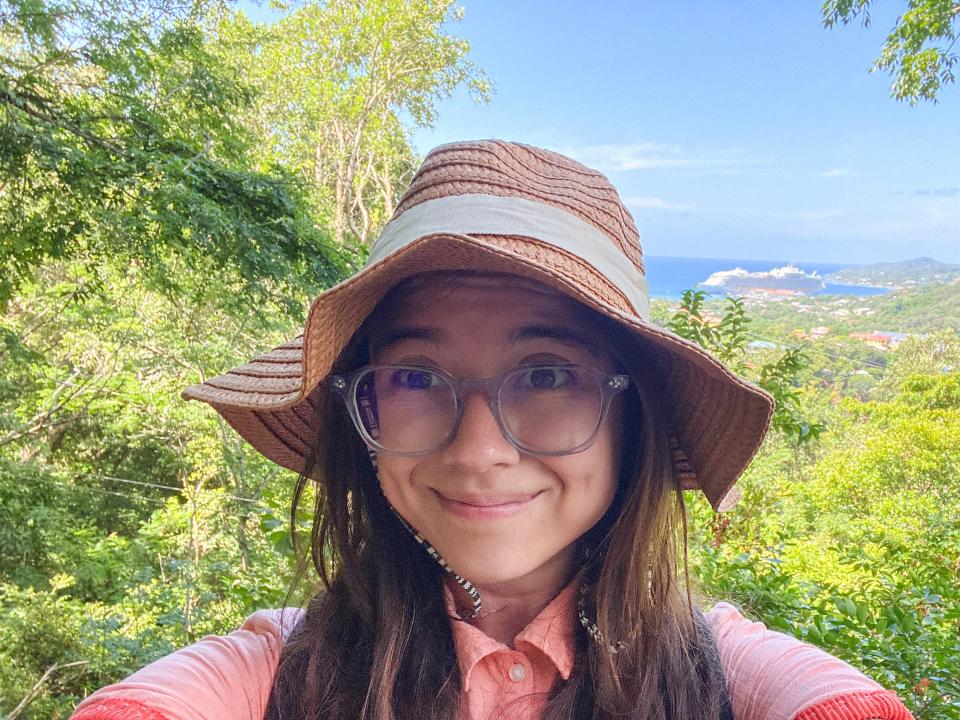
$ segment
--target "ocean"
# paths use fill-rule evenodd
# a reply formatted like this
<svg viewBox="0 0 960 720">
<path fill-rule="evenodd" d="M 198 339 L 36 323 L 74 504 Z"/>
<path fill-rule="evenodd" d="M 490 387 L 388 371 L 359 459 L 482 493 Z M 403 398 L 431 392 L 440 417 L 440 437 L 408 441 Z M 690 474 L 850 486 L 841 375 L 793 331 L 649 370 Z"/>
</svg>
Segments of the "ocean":
<svg viewBox="0 0 960 720">
<path fill-rule="evenodd" d="M 739 267 L 751 272 L 767 271 L 788 264 L 788 261 L 772 261 L 654 256 L 645 256 L 645 262 L 651 298 L 670 299 L 678 299 L 684 290 L 696 288 L 697 284 L 705 280 L 714 272 L 733 269 Z M 885 294 L 890 290 L 883 288 L 828 283 L 824 289 L 810 294 L 838 294 L 862 296 Z M 794 262 L 794 266 L 808 273 L 816 271 L 823 276 L 854 265 L 850 264 L 803 262 Z"/>
</svg>

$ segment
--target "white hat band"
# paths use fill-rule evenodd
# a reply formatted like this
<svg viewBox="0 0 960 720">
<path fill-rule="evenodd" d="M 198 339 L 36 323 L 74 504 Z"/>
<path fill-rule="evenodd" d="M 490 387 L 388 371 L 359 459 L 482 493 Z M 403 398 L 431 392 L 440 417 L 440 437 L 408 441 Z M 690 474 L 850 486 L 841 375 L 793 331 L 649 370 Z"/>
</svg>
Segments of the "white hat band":
<svg viewBox="0 0 960 720">
<path fill-rule="evenodd" d="M 611 239 L 593 225 L 555 206 L 522 198 L 477 194 L 464 194 L 444 197 L 423 202 L 405 211 L 387 224 L 373 245 L 366 266 L 371 265 L 423 236 L 436 233 L 505 235 L 530 237 L 547 243 L 573 254 L 591 265 L 613 283 L 625 296 L 642 319 L 648 319 L 649 303 L 647 283 L 644 276 Z"/>
</svg>

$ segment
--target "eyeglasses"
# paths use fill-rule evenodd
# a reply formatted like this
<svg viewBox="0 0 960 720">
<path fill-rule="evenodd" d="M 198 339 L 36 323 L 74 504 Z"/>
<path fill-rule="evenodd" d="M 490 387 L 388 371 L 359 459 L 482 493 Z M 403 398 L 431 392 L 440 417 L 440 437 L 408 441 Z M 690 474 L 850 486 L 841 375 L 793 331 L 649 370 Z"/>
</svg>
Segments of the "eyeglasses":
<svg viewBox="0 0 960 720">
<path fill-rule="evenodd" d="M 620 374 L 607 374 L 592 368 L 574 364 L 518 366 L 493 378 L 455 378 L 438 369 L 411 365 L 366 366 L 348 375 L 331 376 L 331 386 L 344 400 L 356 428 L 367 445 L 375 451 L 402 456 L 427 455 L 442 449 L 455 437 L 463 415 L 465 397 L 478 391 L 483 394 L 504 438 L 520 451 L 528 454 L 556 456 L 582 452 L 593 444 L 614 397 L 629 386 L 629 376 Z"/>
</svg>

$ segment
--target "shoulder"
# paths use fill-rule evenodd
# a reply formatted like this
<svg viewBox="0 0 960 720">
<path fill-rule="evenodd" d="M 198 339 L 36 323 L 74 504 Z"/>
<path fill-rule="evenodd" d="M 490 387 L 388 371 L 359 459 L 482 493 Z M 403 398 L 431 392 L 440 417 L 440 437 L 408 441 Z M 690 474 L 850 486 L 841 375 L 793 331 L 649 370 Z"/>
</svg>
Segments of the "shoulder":
<svg viewBox="0 0 960 720">
<path fill-rule="evenodd" d="M 196 643 L 157 660 L 119 683 L 98 690 L 78 706 L 71 720 L 253 720 L 261 720 L 265 712 L 283 643 L 302 616 L 301 609 L 288 608 L 281 610 L 262 610 L 250 616 L 239 629 L 225 636 L 208 636 Z"/>
<path fill-rule="evenodd" d="M 735 717 L 740 720 L 910 720 L 912 716 L 896 696 L 848 664 L 811 645 L 785 634 L 770 630 L 761 623 L 748 620 L 733 605 L 720 602 L 704 616 L 715 637 L 728 686 Z"/>
</svg>

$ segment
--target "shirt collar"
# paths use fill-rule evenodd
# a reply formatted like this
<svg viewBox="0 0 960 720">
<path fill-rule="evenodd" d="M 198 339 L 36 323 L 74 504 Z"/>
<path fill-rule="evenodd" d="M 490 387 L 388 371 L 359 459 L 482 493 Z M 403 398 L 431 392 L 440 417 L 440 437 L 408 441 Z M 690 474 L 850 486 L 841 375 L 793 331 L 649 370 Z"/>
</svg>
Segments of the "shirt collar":
<svg viewBox="0 0 960 720">
<path fill-rule="evenodd" d="M 573 669 L 575 646 L 575 608 L 580 576 L 576 576 L 514 639 L 514 646 L 520 651 L 525 643 L 537 649 L 551 661 L 563 679 L 567 681 Z M 508 649 L 506 645 L 493 639 L 461 618 L 456 608 L 452 592 L 444 582 L 444 600 L 450 619 L 453 638 L 464 692 L 469 692 L 471 674 L 477 663 L 489 654 Z"/>
</svg>

